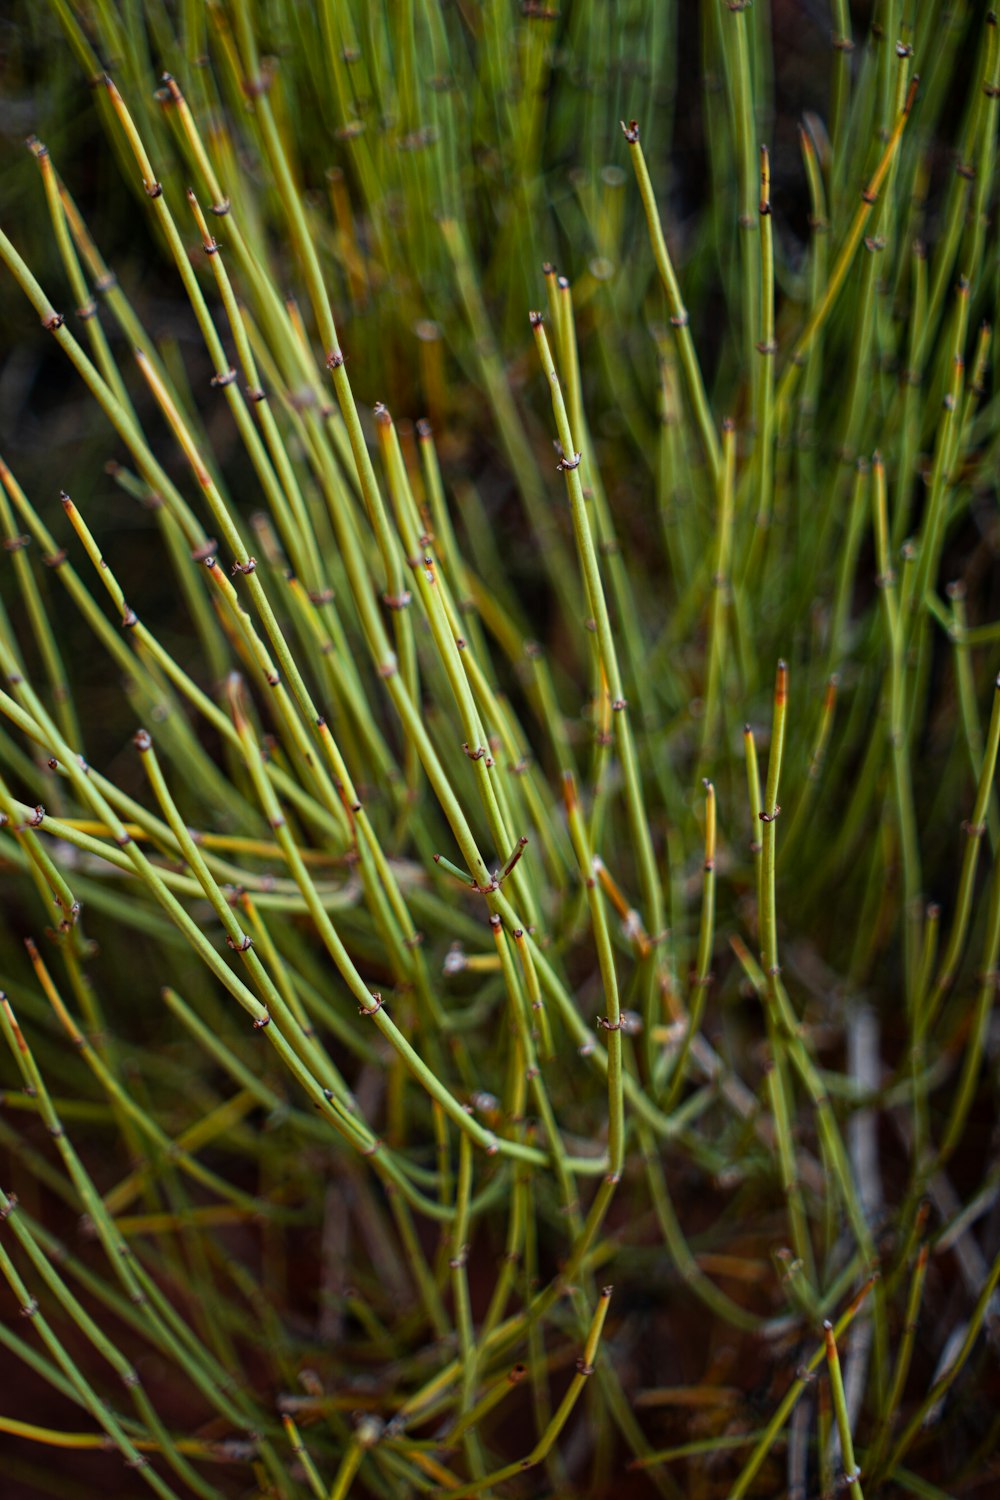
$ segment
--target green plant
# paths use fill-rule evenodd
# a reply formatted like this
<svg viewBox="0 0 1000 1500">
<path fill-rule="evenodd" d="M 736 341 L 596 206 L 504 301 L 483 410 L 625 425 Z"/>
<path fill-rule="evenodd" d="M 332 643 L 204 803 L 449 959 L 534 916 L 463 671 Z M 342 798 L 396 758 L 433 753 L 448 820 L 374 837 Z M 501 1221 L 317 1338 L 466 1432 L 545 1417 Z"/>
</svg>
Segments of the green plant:
<svg viewBox="0 0 1000 1500">
<path fill-rule="evenodd" d="M 88 390 L 107 473 L 90 445 L 26 488 L 9 453 L 1 479 L 0 791 L 5 1073 L 0 1268 L 32 1327 L 0 1323 L 0 1341 L 34 1378 L 0 1429 L 64 1457 L 14 1450 L 10 1477 L 26 1494 L 67 1492 L 89 1449 L 112 1449 L 159 1495 L 609 1494 L 628 1484 L 671 1495 L 958 1493 L 985 1483 L 998 1420 L 987 1404 L 999 1274 L 991 1165 L 992 1019 L 1000 945 L 994 777 L 1000 736 L 994 584 L 998 399 L 991 376 L 998 25 L 973 4 L 877 2 L 868 36 L 853 46 L 848 5 L 835 2 L 828 121 L 808 114 L 793 162 L 772 102 L 779 6 L 632 4 L 359 4 L 241 0 L 120 6 L 55 0 L 36 25 L 60 109 L 78 107 L 62 59 L 71 45 L 135 198 L 97 218 L 171 270 L 164 333 L 134 261 L 115 279 L 53 153 L 31 141 L 48 216 L 0 231 L 0 256 L 21 293 L 7 336 L 33 342 L 28 304 Z M 695 164 L 669 189 L 670 147 Z"/>
</svg>

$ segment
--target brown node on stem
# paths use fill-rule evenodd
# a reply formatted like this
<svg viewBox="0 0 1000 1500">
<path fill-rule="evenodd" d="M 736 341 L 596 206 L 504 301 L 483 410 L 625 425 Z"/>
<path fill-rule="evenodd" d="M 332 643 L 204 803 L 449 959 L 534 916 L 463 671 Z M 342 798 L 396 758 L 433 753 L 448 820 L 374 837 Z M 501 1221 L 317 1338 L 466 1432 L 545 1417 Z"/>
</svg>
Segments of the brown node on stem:
<svg viewBox="0 0 1000 1500">
<path fill-rule="evenodd" d="M 633 145 L 638 143 L 640 134 L 638 122 L 634 119 L 627 122 L 621 121 L 620 124 L 628 144 Z"/>
<path fill-rule="evenodd" d="M 256 78 L 244 78 L 241 82 L 240 87 L 245 96 L 250 100 L 260 97 L 268 92 L 272 81 L 270 73 L 266 68 L 262 68 L 260 75 Z"/>
</svg>

